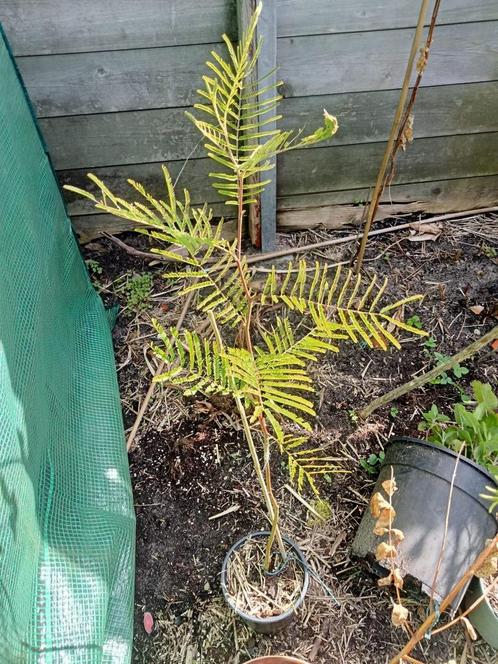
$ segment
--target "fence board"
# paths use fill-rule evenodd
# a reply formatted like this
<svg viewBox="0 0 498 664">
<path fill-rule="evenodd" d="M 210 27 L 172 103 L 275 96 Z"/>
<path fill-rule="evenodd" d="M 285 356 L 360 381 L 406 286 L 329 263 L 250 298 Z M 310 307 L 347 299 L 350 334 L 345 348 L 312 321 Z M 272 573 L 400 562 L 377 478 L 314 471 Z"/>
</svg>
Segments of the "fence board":
<svg viewBox="0 0 498 664">
<path fill-rule="evenodd" d="M 360 91 L 393 89 L 400 86 L 406 66 L 413 30 L 409 29 L 345 34 L 282 38 L 278 40 L 279 75 L 285 83 L 285 94 L 289 97 Z M 438 27 L 432 48 L 429 62 L 422 82 L 423 86 L 497 80 L 498 76 L 498 21 L 484 23 L 471 23 Z"/>
<path fill-rule="evenodd" d="M 150 49 L 19 58 L 18 63 L 39 117 L 185 106 L 192 104 L 210 46 L 200 45 Z M 323 94 L 395 89 L 400 85 L 410 44 L 412 30 L 396 30 L 346 34 L 283 38 L 278 40 L 279 75 L 285 81 L 284 93 L 287 98 Z M 498 80 L 498 22 L 472 23 L 439 27 L 423 82 L 425 86 Z"/>
<path fill-rule="evenodd" d="M 40 124 L 57 169 L 88 168 L 135 163 L 182 160 L 189 156 L 200 157 L 205 154 L 198 133 L 187 118 L 183 109 L 162 109 L 158 110 L 62 117 L 41 119 Z M 340 129 L 330 144 L 336 145 L 383 141 L 387 139 L 399 91 L 375 91 L 371 92 L 285 99 L 279 108 L 285 117 L 281 125 L 285 129 L 304 127 L 310 130 L 322 124 L 322 108 L 326 108 L 339 118 Z M 498 82 L 422 88 L 418 95 L 414 125 L 415 137 L 424 137 L 492 131 L 498 130 Z"/>
<path fill-rule="evenodd" d="M 355 145 L 314 148 L 286 154 L 278 159 L 279 178 L 277 192 L 279 197 L 300 194 L 367 188 L 374 182 L 378 167 L 384 148 L 383 142 Z M 498 175 L 498 131 L 489 133 L 419 139 L 415 140 L 405 155 L 401 154 L 397 164 L 395 183 L 426 182 L 433 180 L 461 178 L 476 175 Z M 117 195 L 124 197 L 131 195 L 126 178 L 140 180 L 154 195 L 162 195 L 163 185 L 159 163 L 94 169 L 95 173 L 104 180 Z M 189 160 L 179 180 L 179 186 L 189 186 L 194 203 L 219 201 L 206 176 L 211 167 L 210 159 Z M 88 200 L 68 194 L 69 211 L 71 215 L 87 214 L 93 210 Z M 87 188 L 86 170 L 60 172 L 61 181 Z M 182 162 L 173 162 L 170 166 L 174 178 L 182 167 Z"/>
<path fill-rule="evenodd" d="M 142 0 L 135 2 L 131 0 L 89 0 L 72 4 L 69 12 L 67 0 L 3 0 L 0 7 L 0 19 L 9 37 L 16 56 L 116 50 L 218 42 L 223 31 L 236 36 L 235 2 L 227 0 Z M 277 0 L 278 35 L 283 37 L 405 28 L 415 26 L 419 6 L 411 0 L 350 0 L 346 2 L 333 2 L 329 0 Z M 471 3 L 466 0 L 444 0 L 439 14 L 438 25 L 478 21 L 498 20 L 498 4 L 493 0 L 481 0 Z"/>
<path fill-rule="evenodd" d="M 0 7 L 0 18 L 16 56 L 68 53 L 158 47 L 219 42 L 222 32 L 229 32 L 235 39 L 236 33 L 235 6 L 226 0 L 124 0 L 87 0 L 69 3 L 65 0 L 2 0 Z"/>
<path fill-rule="evenodd" d="M 393 201 L 406 205 L 405 211 L 416 209 L 438 213 L 489 206 L 498 204 L 498 175 L 460 179 L 393 185 L 383 198 L 385 214 L 392 214 L 393 208 L 389 204 Z M 367 190 L 347 190 L 338 192 L 282 198 L 278 202 L 277 222 L 279 231 L 294 231 L 300 228 L 341 227 L 345 222 L 352 223 L 357 221 L 362 211 L 361 207 L 352 208 L 348 203 L 356 197 L 361 198 L 368 194 Z M 86 242 L 99 236 L 100 232 L 118 233 L 133 228 L 130 224 L 124 220 L 105 214 L 98 215 L 77 215 L 73 217 L 73 224 L 82 242 Z M 214 212 L 221 215 L 224 211 L 221 205 L 215 203 Z"/>
<path fill-rule="evenodd" d="M 419 11 L 419 3 L 409 0 L 349 0 L 345 2 L 331 2 L 331 0 L 277 0 L 278 36 L 293 36 L 326 34 L 344 32 L 355 32 L 413 27 L 416 25 Z M 465 0 L 445 0 L 441 5 L 438 17 L 438 25 L 468 22 L 498 20 L 498 3 L 494 0 L 479 0 L 472 2 Z"/>
</svg>

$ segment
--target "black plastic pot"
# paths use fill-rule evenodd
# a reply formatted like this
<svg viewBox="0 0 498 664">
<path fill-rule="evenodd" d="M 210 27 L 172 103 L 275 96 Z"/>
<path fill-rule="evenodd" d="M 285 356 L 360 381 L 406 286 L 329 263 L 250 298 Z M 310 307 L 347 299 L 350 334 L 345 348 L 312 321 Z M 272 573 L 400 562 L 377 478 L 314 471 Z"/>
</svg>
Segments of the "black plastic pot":
<svg viewBox="0 0 498 664">
<path fill-rule="evenodd" d="M 446 514 L 453 474 L 458 456 L 450 450 L 413 438 L 400 437 L 391 439 L 374 491 L 380 491 L 382 482 L 390 478 L 392 468 L 399 490 L 393 495 L 392 502 L 396 515 L 393 526 L 403 531 L 405 538 L 399 545 L 397 563 L 401 570 L 421 582 L 423 591 L 430 595 L 444 537 Z M 497 532 L 496 518 L 488 512 L 489 503 L 479 495 L 486 491 L 485 487 L 494 483 L 493 477 L 482 467 L 470 460 L 460 456 L 455 477 L 445 548 L 433 593 L 435 601 L 441 601 L 462 575 L 484 547 L 487 539 L 492 538 Z M 373 534 L 375 520 L 367 508 L 353 543 L 353 553 L 362 557 L 373 554 L 381 539 Z M 456 610 L 465 592 L 465 587 L 452 604 L 452 611 Z"/>
<path fill-rule="evenodd" d="M 278 632 L 287 626 L 293 619 L 297 611 L 303 602 L 309 586 L 309 574 L 304 556 L 298 545 L 284 535 L 283 539 L 289 548 L 289 552 L 301 566 L 303 571 L 303 586 L 299 597 L 294 606 L 289 609 L 280 615 L 263 618 L 259 618 L 245 613 L 236 608 L 233 599 L 228 592 L 227 571 L 228 563 L 233 553 L 251 539 L 256 539 L 266 538 L 270 535 L 270 531 L 257 531 L 243 537 L 232 546 L 228 552 L 223 562 L 221 576 L 221 586 L 223 595 L 227 603 L 237 615 L 250 627 L 257 633 L 268 634 L 273 634 Z"/>
</svg>

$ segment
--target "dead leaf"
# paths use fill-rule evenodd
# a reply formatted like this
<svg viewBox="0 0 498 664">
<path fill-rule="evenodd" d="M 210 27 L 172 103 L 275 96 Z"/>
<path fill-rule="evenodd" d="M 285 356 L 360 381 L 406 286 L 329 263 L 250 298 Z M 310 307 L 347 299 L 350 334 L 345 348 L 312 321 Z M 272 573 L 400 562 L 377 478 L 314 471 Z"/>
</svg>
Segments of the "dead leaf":
<svg viewBox="0 0 498 664">
<path fill-rule="evenodd" d="M 375 525 L 375 529 L 388 528 L 390 527 L 396 515 L 394 508 L 388 504 L 388 506 L 382 510 L 378 519 Z"/>
<path fill-rule="evenodd" d="M 396 547 L 385 542 L 382 542 L 377 546 L 375 555 L 377 561 L 381 561 L 390 558 L 395 558 L 397 553 Z"/>
<path fill-rule="evenodd" d="M 405 537 L 403 532 L 399 529 L 395 528 L 391 529 L 391 535 L 396 542 L 397 543 L 399 543 L 403 541 Z"/>
<path fill-rule="evenodd" d="M 391 497 L 394 494 L 397 489 L 395 478 L 387 480 L 386 479 L 383 483 L 382 481 L 382 486 L 387 495 Z"/>
<path fill-rule="evenodd" d="M 373 533 L 377 536 L 382 536 L 388 533 L 389 531 L 387 527 L 382 526 L 378 526 L 376 522 L 375 528 L 374 526 Z"/>
<path fill-rule="evenodd" d="M 154 620 L 152 614 L 149 612 L 145 612 L 143 618 L 143 622 L 144 628 L 147 634 L 151 634 L 153 630 L 154 624 Z"/>
<path fill-rule="evenodd" d="M 476 315 L 480 315 L 484 310 L 484 307 L 480 305 L 474 305 L 469 307 L 469 310 Z"/>
<path fill-rule="evenodd" d="M 424 71 L 428 61 L 429 49 L 427 45 L 420 48 L 420 54 L 416 66 L 417 73 L 421 75 Z"/>
<path fill-rule="evenodd" d="M 498 339 L 496 339 L 490 344 L 493 351 L 498 351 Z"/>
<path fill-rule="evenodd" d="M 395 569 L 394 569 L 392 573 L 394 586 L 399 589 L 403 589 L 404 582 L 399 569 L 397 568 Z"/>
<path fill-rule="evenodd" d="M 384 498 L 380 492 L 375 492 L 370 501 L 370 509 L 372 516 L 376 518 L 380 516 L 382 511 L 383 510 L 390 507 L 389 502 Z"/>
<path fill-rule="evenodd" d="M 412 242 L 431 241 L 435 241 L 440 237 L 442 230 L 442 225 L 434 223 L 423 224 L 418 222 L 409 225 L 411 235 L 407 239 Z"/>
<path fill-rule="evenodd" d="M 377 582 L 378 587 L 383 587 L 391 585 L 392 581 L 392 573 L 387 576 L 380 579 Z"/>
<path fill-rule="evenodd" d="M 469 636 L 473 641 L 477 640 L 478 637 L 476 632 L 473 626 L 470 621 L 467 617 L 462 617 L 461 619 L 464 624 Z"/>
<path fill-rule="evenodd" d="M 400 604 L 394 604 L 393 607 L 391 617 L 391 622 L 396 626 L 401 626 L 407 622 L 409 614 L 408 610 Z"/>
<path fill-rule="evenodd" d="M 402 133 L 400 139 L 401 137 L 401 147 L 404 152 L 408 144 L 413 142 L 413 125 L 414 117 L 411 113 L 408 117 Z"/>
</svg>

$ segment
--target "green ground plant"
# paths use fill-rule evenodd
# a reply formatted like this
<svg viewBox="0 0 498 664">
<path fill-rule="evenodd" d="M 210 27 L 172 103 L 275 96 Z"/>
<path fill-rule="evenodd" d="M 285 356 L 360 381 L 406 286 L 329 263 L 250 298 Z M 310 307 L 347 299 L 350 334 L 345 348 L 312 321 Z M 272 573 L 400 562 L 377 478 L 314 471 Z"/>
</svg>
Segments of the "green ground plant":
<svg viewBox="0 0 498 664">
<path fill-rule="evenodd" d="M 312 437 L 311 418 L 315 417 L 314 390 L 310 369 L 327 352 L 338 352 L 341 344 L 348 341 L 386 350 L 390 346 L 401 348 L 395 331 L 424 334 L 423 330 L 402 321 L 401 308 L 420 299 L 418 294 L 393 301 L 385 297 L 387 281 L 378 282 L 376 275 L 368 278 L 337 267 L 336 271 L 307 260 L 289 264 L 282 279 L 274 267 L 262 286 L 255 284 L 254 275 L 241 249 L 247 205 L 255 202 L 267 183 L 275 155 L 309 146 L 331 138 L 337 130 L 337 120 L 325 110 L 323 126 L 312 133 L 265 128 L 271 121 L 280 119 L 276 109 L 281 98 L 276 87 L 266 85 L 264 80 L 251 84 L 261 44 L 252 47 L 256 24 L 261 10 L 259 5 L 237 47 L 225 35 L 226 58 L 213 51 L 199 96 L 203 100 L 195 105 L 197 115 L 187 114 L 204 138 L 206 151 L 217 167 L 211 174 L 214 188 L 237 213 L 237 238 L 232 242 L 223 237 L 223 219 L 214 225 L 209 207 L 191 207 L 188 191 L 178 200 L 168 171 L 163 166 L 166 200 L 155 198 L 136 181 L 128 181 L 140 198 L 132 203 L 114 195 L 95 175 L 89 175 L 99 194 L 67 187 L 92 201 L 97 208 L 134 222 L 159 245 L 153 250 L 178 266 L 165 274 L 166 279 L 184 279 L 183 295 L 195 291 L 195 308 L 209 319 L 211 332 L 200 334 L 195 330 L 165 329 L 158 320 L 153 322 L 160 342 L 153 350 L 168 368 L 157 380 L 178 386 L 187 395 L 230 394 L 239 416 L 271 524 L 271 532 L 266 549 L 265 568 L 270 568 L 274 541 L 285 556 L 279 525 L 279 506 L 275 498 L 270 464 L 273 451 L 281 454 L 299 493 L 307 487 L 318 495 L 317 478 L 342 471 L 337 458 L 326 455 Z M 264 90 L 269 95 L 262 101 L 260 96 Z"/>
<path fill-rule="evenodd" d="M 453 407 L 452 417 L 442 413 L 434 403 L 428 412 L 423 413 L 423 421 L 417 426 L 420 431 L 426 432 L 428 440 L 458 452 L 464 443 L 464 454 L 484 467 L 492 474 L 497 475 L 498 459 L 498 398 L 489 384 L 478 381 L 472 381 L 473 400 L 471 404 L 456 403 Z M 490 494 L 485 496 L 492 501 L 491 509 L 498 507 L 498 489 L 494 487 L 488 487 Z"/>
</svg>

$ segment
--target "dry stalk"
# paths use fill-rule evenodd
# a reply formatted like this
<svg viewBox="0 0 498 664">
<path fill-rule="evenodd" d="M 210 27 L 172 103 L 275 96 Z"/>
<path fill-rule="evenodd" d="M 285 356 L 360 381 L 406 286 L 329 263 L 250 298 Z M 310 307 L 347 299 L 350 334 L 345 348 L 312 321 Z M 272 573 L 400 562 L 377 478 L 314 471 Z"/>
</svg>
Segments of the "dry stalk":
<svg viewBox="0 0 498 664">
<path fill-rule="evenodd" d="M 422 0 L 418 20 L 411 47 L 398 104 L 381 165 L 378 174 L 371 202 L 368 208 L 368 215 L 356 260 L 355 272 L 359 272 L 362 266 L 370 230 L 376 214 L 381 197 L 389 178 L 387 170 L 390 163 L 392 172 L 397 151 L 406 139 L 408 123 L 411 117 L 411 113 L 422 74 L 426 66 L 435 23 L 440 0 L 436 0 L 436 5 L 432 16 L 428 39 L 423 49 L 423 56 L 417 65 L 418 73 L 417 83 L 404 115 L 403 114 L 408 94 L 410 82 L 415 63 L 416 56 L 421 42 L 429 0 Z"/>
</svg>

